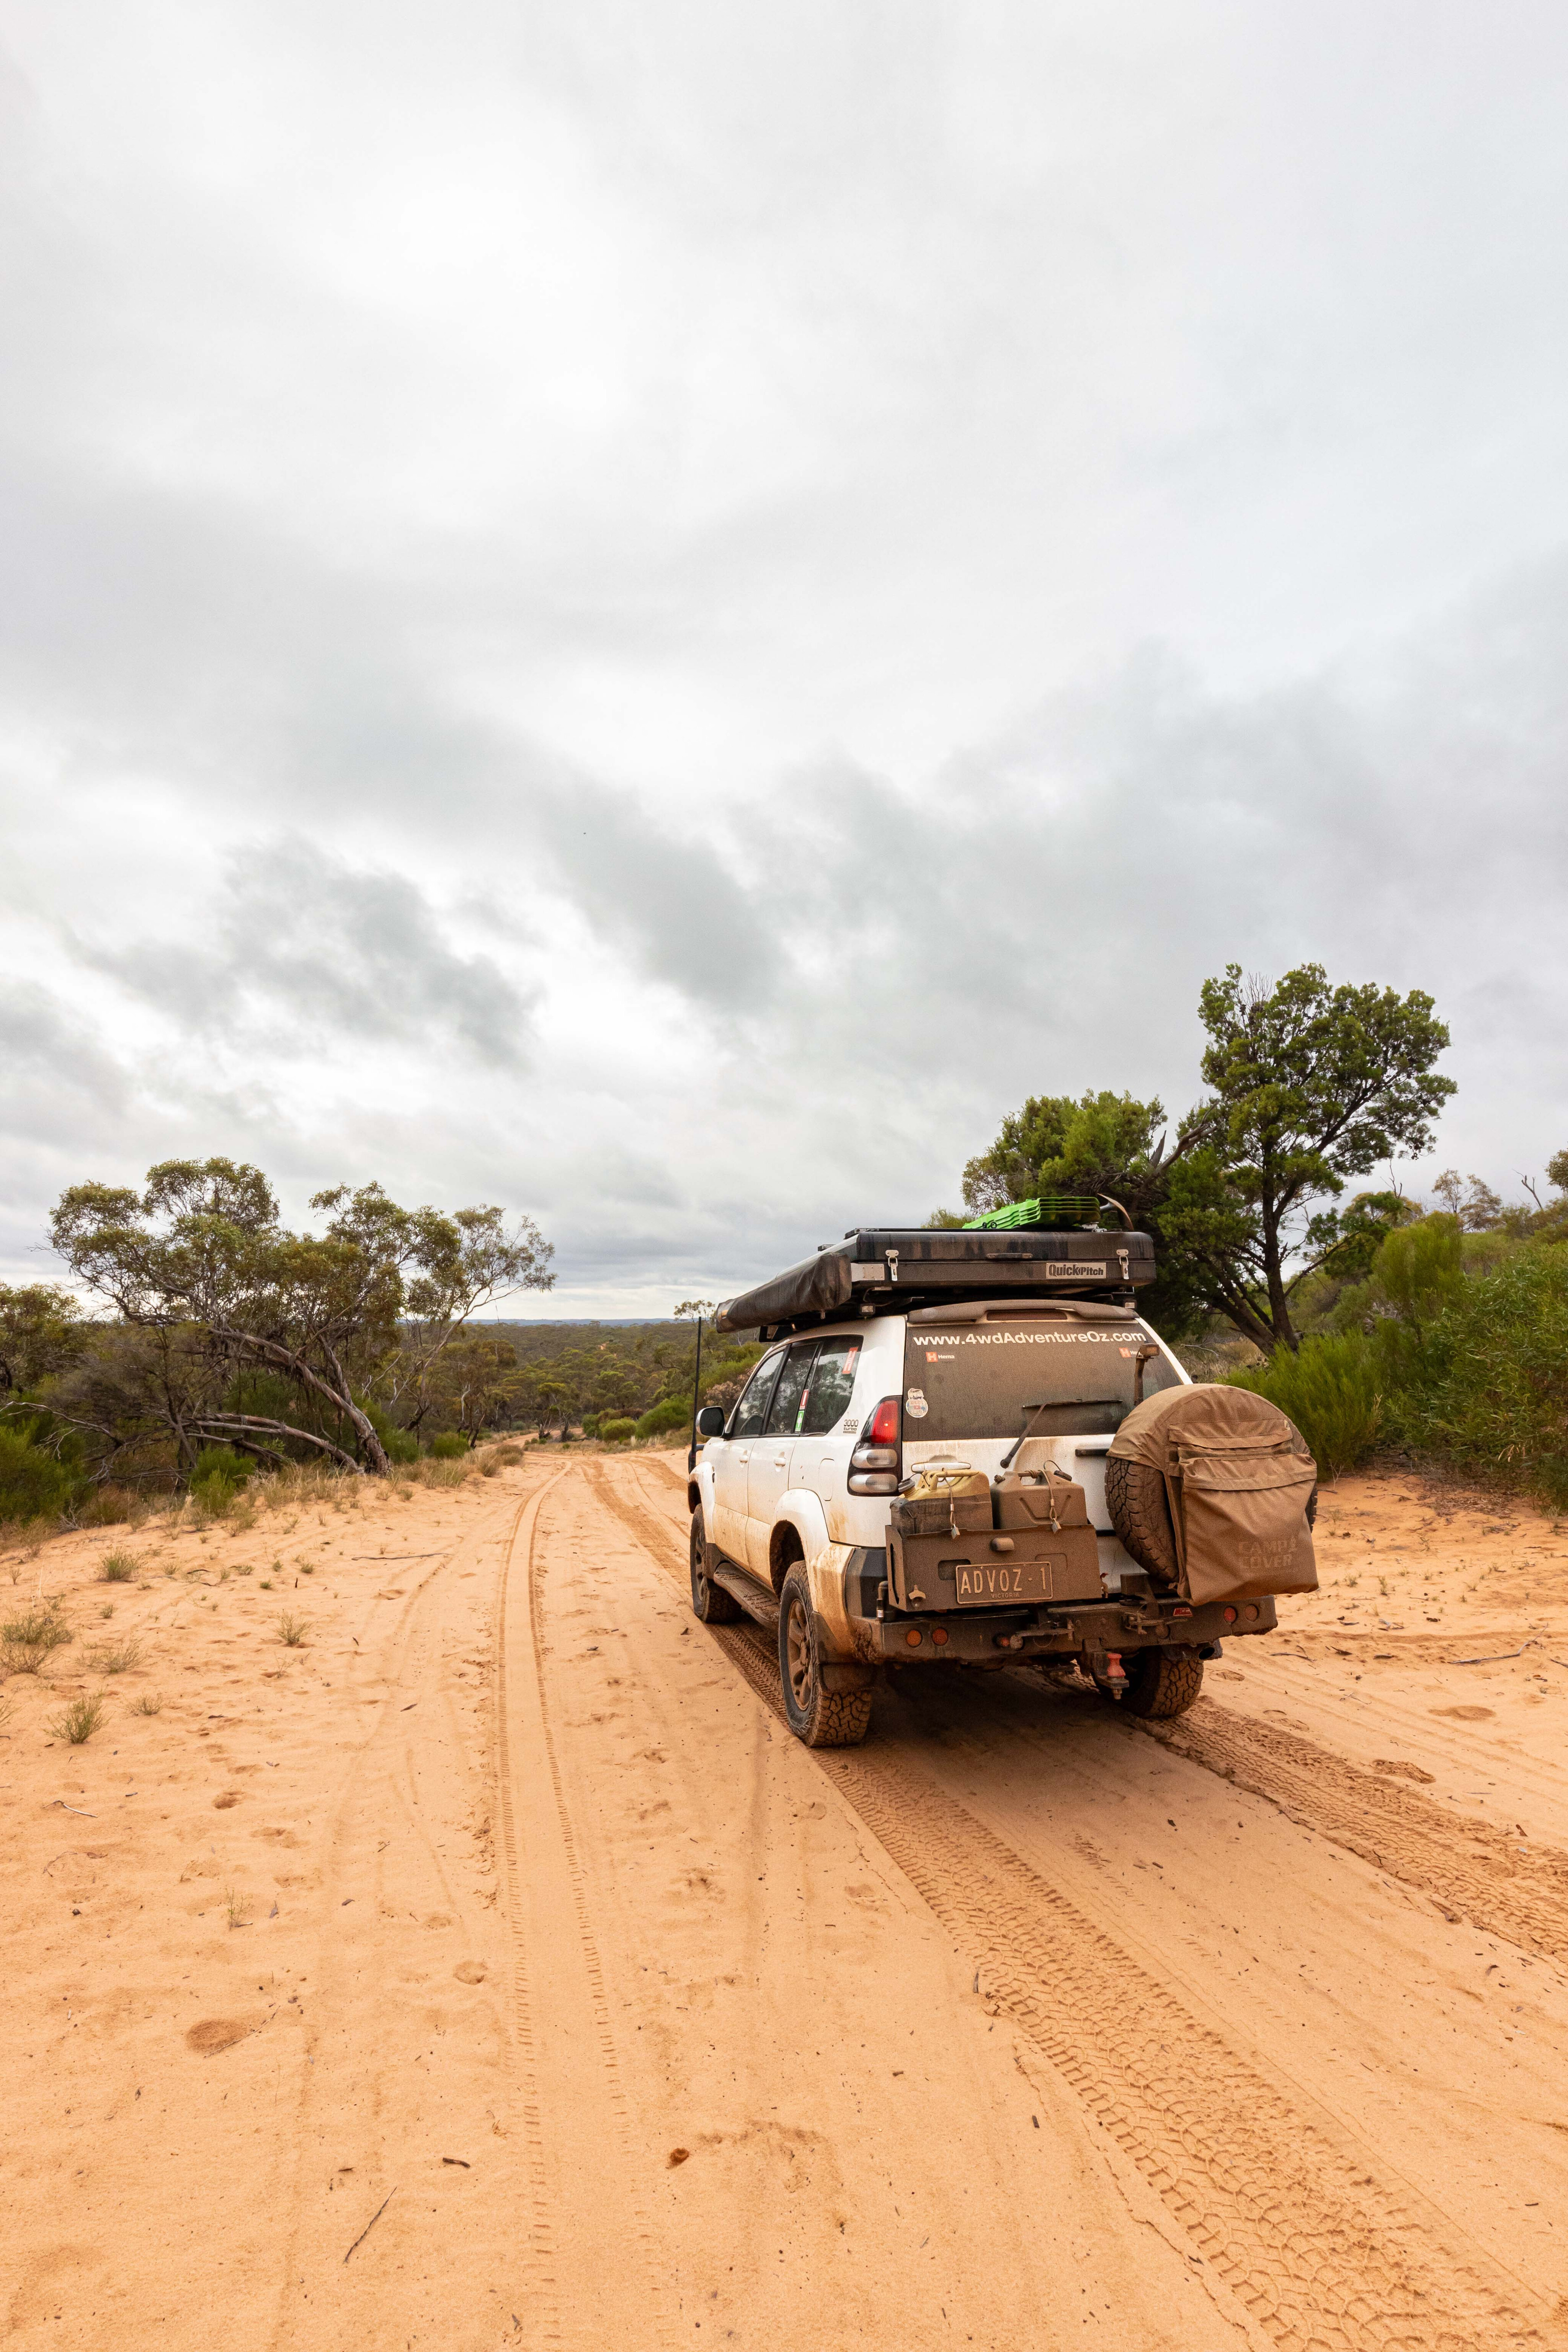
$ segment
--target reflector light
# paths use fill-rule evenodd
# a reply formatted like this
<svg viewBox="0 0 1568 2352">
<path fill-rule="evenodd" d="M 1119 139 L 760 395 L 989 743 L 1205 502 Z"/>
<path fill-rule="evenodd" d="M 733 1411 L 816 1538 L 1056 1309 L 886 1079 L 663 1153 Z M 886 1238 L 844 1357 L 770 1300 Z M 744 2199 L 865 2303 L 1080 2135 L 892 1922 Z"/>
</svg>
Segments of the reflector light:
<svg viewBox="0 0 1568 2352">
<path fill-rule="evenodd" d="M 1237 1612 L 1235 1607 L 1226 1606 L 1223 1612 L 1224 1620 L 1228 1623 L 1234 1623 L 1237 1620 Z"/>
<path fill-rule="evenodd" d="M 922 1635 L 920 1629 L 910 1629 L 906 1634 L 906 1642 L 909 1646 L 917 1646 L 921 1643 Z"/>
<path fill-rule="evenodd" d="M 938 1626 L 932 1629 L 932 1643 L 940 1646 L 945 1644 L 949 1639 L 949 1633 L 946 1628 Z"/>
</svg>

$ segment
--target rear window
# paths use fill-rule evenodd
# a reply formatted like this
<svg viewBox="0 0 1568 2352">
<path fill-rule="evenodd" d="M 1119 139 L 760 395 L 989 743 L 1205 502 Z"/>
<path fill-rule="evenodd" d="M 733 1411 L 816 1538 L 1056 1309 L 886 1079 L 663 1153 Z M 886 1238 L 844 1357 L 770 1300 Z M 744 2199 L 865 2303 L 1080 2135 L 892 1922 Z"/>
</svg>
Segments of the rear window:
<svg viewBox="0 0 1568 2352">
<path fill-rule="evenodd" d="M 802 1434 L 826 1434 L 833 1430 L 850 1404 L 861 1345 L 858 1338 L 823 1341 L 814 1366 L 799 1424 Z"/>
<path fill-rule="evenodd" d="M 904 1424 L 906 1437 L 936 1440 L 1013 1439 L 1026 1432 L 1046 1436 L 1114 1433 L 1132 1405 L 1136 1355 L 1152 1336 L 1141 1326 L 1078 1324 L 1042 1322 L 952 1328 L 909 1327 L 906 1338 Z M 1161 1353 L 1143 1364 L 1143 1394 L 1178 1384 L 1178 1376 Z"/>
</svg>

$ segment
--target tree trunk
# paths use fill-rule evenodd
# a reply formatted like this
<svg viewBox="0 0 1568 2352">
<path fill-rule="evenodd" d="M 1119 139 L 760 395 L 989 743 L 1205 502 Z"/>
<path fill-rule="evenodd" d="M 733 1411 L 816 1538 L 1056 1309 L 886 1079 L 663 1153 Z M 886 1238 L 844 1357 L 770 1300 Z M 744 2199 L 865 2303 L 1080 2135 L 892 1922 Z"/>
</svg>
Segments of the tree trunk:
<svg viewBox="0 0 1568 2352">
<path fill-rule="evenodd" d="M 1294 1352 L 1300 1345 L 1291 1323 L 1282 1273 L 1279 1244 L 1279 1208 L 1271 1185 L 1271 1154 L 1266 1148 L 1261 1157 L 1261 1196 L 1260 1204 L 1265 1276 L 1272 1325 L 1272 1345 L 1285 1345 Z"/>
<path fill-rule="evenodd" d="M 213 1326 L 214 1338 L 251 1353 L 288 1372 L 327 1400 L 353 1423 L 369 1458 L 372 1474 L 385 1477 L 393 1465 L 371 1422 L 353 1400 L 340 1361 L 328 1342 L 321 1342 L 340 1387 L 334 1389 L 295 1351 L 258 1335 Z"/>
<path fill-rule="evenodd" d="M 219 1433 L 239 1434 L 248 1431 L 257 1431 L 304 1443 L 329 1454 L 344 1468 L 359 1475 L 368 1475 L 353 1456 L 330 1441 L 310 1432 L 264 1417 L 236 1414 L 216 1414 L 204 1417 L 197 1425 L 205 1434 Z"/>
<path fill-rule="evenodd" d="M 1242 1296 L 1216 1289 L 1214 1303 L 1217 1310 L 1226 1317 L 1241 1335 L 1255 1344 L 1266 1357 L 1271 1354 L 1279 1343 L 1277 1336 L 1270 1327 Z"/>
</svg>

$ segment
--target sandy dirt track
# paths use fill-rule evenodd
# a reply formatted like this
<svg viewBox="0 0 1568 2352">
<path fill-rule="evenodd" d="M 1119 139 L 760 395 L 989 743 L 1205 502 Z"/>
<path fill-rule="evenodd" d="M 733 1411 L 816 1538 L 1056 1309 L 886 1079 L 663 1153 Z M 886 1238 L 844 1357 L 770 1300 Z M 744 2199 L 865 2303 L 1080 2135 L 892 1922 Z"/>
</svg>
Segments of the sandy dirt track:
<svg viewBox="0 0 1568 2352">
<path fill-rule="evenodd" d="M 784 1729 L 770 1647 L 752 1627 L 701 1629 L 686 1604 L 684 1481 L 678 1458 L 551 1453 L 496 1477 L 260 1515 L 249 1528 L 69 1538 L 5 1567 L 0 1613 L 53 1591 L 77 1631 L 40 1680 L 13 1675 L 0 1738 L 6 2048 L 0 2139 L 0 2343 L 27 2347 L 449 2347 L 731 2345 L 1219 2347 L 1568 2346 L 1568 1538 L 1538 1515 L 1393 1479 L 1347 1479 L 1324 1498 L 1323 1587 L 1272 1643 L 1233 1643 L 1188 1717 L 1144 1730 L 1075 1686 L 1029 1675 L 910 1674 L 878 1700 L 865 1748 L 811 1757 Z M 85 1748 L 50 1738 L 63 1698 L 103 1687 L 106 1723 Z M 117 1541 L 138 1556 L 138 1583 L 92 1580 Z M 282 1610 L 311 1620 L 302 1648 L 278 1640 Z M 139 1659 L 110 1675 L 101 1653 L 130 1641 Z"/>
</svg>

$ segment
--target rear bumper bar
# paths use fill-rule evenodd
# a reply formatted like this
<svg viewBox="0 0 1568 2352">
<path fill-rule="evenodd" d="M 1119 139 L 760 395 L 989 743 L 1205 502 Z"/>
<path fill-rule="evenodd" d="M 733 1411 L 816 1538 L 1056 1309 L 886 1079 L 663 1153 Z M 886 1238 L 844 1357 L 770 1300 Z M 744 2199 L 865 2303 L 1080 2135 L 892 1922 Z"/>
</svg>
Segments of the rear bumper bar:
<svg viewBox="0 0 1568 2352">
<path fill-rule="evenodd" d="M 1133 1601 L 1022 1610 L 903 1613 L 888 1607 L 876 1618 L 854 1622 L 857 1654 L 902 1663 L 963 1661 L 996 1663 L 1011 1657 L 1116 1654 L 1151 1646 L 1175 1645 L 1209 1649 L 1226 1638 L 1273 1631 L 1278 1621 L 1273 1600 L 1261 1600 L 1235 1612 L 1230 1621 L 1220 1605 L 1194 1608 L 1184 1615 Z"/>
</svg>

